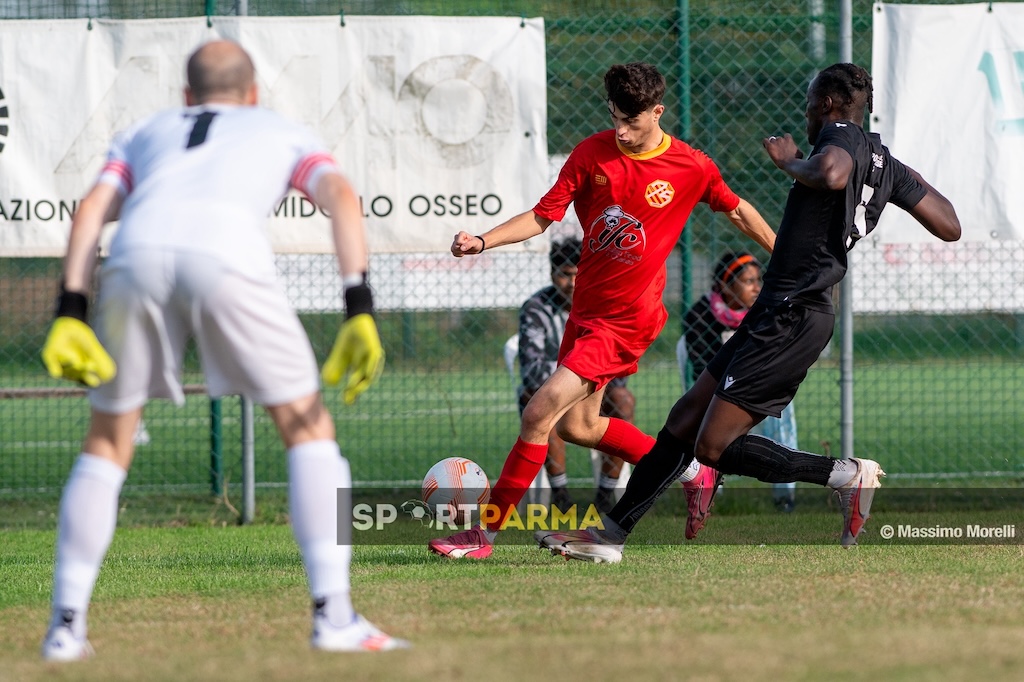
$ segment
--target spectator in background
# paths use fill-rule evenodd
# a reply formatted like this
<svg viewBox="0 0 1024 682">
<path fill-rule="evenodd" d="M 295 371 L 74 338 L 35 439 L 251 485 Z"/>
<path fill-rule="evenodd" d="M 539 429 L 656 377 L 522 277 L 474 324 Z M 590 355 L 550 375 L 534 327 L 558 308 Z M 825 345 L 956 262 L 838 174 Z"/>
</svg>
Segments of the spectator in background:
<svg viewBox="0 0 1024 682">
<path fill-rule="evenodd" d="M 539 290 L 526 300 L 520 309 L 518 357 L 522 383 L 518 391 L 520 415 L 534 394 L 556 369 L 558 353 L 570 311 L 582 245 L 577 238 L 552 243 L 550 253 L 551 275 L 552 284 Z M 551 504 L 563 511 L 568 510 L 573 503 L 568 487 L 566 468 L 566 443 L 553 429 L 548 438 L 548 451 L 545 467 L 551 487 Z M 626 386 L 627 377 L 619 377 L 610 381 L 601 404 L 601 416 L 616 417 L 632 422 L 634 414 L 635 398 Z M 602 453 L 601 473 L 594 502 L 597 509 L 603 513 L 611 509 L 615 501 L 614 493 L 622 468 L 623 460 Z"/>
<path fill-rule="evenodd" d="M 690 362 L 693 377 L 699 376 L 721 347 L 734 333 L 761 291 L 761 263 L 747 251 L 727 251 L 719 259 L 714 267 L 711 288 L 686 313 L 683 320 L 685 355 L 680 354 L 679 359 L 684 391 L 692 383 L 686 371 L 686 359 Z M 768 417 L 756 427 L 755 431 L 794 450 L 798 448 L 793 402 L 784 408 L 780 417 Z M 791 512 L 795 504 L 795 483 L 773 483 L 773 501 L 780 511 Z"/>
</svg>

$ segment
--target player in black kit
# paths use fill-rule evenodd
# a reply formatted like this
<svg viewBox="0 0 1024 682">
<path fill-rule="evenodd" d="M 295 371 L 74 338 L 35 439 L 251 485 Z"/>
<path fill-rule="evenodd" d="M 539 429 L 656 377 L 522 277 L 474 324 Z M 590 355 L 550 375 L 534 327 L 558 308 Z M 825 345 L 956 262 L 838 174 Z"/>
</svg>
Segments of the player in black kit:
<svg viewBox="0 0 1024 682">
<path fill-rule="evenodd" d="M 866 69 L 842 62 L 822 70 L 810 84 L 807 95 L 807 140 L 814 147 L 806 160 L 790 135 L 766 137 L 762 143 L 774 164 L 794 179 L 758 299 L 737 330 L 681 399 L 673 406 L 652 450 L 638 465 L 620 501 L 607 516 L 604 531 L 538 534 L 541 545 L 564 556 L 599 562 L 619 562 L 625 539 L 645 512 L 694 457 L 726 474 L 744 475 L 768 482 L 808 482 L 838 490 L 844 515 L 842 546 L 855 545 L 883 471 L 875 461 L 864 459 L 836 459 L 793 450 L 748 431 L 768 415 L 779 416 L 832 336 L 835 321 L 830 289 L 844 277 L 848 265 L 847 252 L 874 227 L 887 202 L 909 212 L 928 232 L 945 241 L 958 241 L 962 230 L 952 204 L 913 170 L 891 156 L 877 134 L 866 133 L 860 124 L 872 107 L 872 80 Z"/>
</svg>

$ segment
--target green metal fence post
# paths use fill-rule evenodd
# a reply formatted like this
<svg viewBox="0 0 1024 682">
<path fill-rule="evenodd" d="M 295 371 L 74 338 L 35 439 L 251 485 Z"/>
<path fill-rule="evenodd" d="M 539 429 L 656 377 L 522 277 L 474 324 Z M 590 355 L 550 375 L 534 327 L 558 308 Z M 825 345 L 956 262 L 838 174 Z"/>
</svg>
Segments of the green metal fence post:
<svg viewBox="0 0 1024 682">
<path fill-rule="evenodd" d="M 853 305 L 853 279 L 857 275 L 851 261 L 845 277 L 840 283 L 839 324 L 840 348 L 840 424 L 841 458 L 854 458 L 854 349 L 853 330 L 854 326 Z M 841 0 L 839 4 L 839 62 L 852 62 L 852 0 Z"/>
<path fill-rule="evenodd" d="M 222 402 L 219 398 L 210 400 L 210 470 L 211 494 L 219 496 L 223 494 L 223 448 L 222 425 Z"/>
<path fill-rule="evenodd" d="M 691 100 L 691 80 L 689 14 L 689 0 L 678 0 L 677 9 L 677 44 L 678 66 L 677 84 L 679 101 L 679 137 L 689 143 L 692 133 Z M 692 287 L 692 244 L 691 229 L 683 229 L 681 240 L 681 300 L 680 321 L 690 305 Z M 693 378 L 691 368 L 687 362 L 686 372 L 688 384 Z"/>
</svg>

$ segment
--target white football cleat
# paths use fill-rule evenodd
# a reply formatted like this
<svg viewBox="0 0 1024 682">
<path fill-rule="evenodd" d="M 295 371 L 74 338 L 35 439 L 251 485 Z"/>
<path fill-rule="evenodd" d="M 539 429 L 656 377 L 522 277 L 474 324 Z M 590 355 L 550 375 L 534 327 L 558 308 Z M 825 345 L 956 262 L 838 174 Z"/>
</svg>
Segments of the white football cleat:
<svg viewBox="0 0 1024 682">
<path fill-rule="evenodd" d="M 596 563 L 621 563 L 624 545 L 616 543 L 603 537 L 596 529 L 590 528 L 585 530 L 556 532 L 546 532 L 538 531 L 534 536 L 542 548 L 550 550 L 552 555 L 559 555 L 565 558 Z"/>
<path fill-rule="evenodd" d="M 313 649 L 335 652 L 377 652 L 412 648 L 408 641 L 389 636 L 357 613 L 350 624 L 339 628 L 330 625 L 324 617 L 315 616 L 311 645 Z"/>
<path fill-rule="evenodd" d="M 94 651 L 86 638 L 76 638 L 68 625 L 63 624 L 51 628 L 47 634 L 42 646 L 42 656 L 45 661 L 68 662 L 86 660 L 94 655 Z"/>
</svg>

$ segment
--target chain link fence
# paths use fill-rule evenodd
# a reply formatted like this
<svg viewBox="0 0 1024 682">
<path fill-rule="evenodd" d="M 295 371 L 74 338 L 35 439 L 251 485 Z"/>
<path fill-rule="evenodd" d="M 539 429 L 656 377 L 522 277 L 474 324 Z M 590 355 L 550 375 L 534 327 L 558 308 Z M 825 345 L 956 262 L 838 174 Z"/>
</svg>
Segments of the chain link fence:
<svg viewBox="0 0 1024 682">
<path fill-rule="evenodd" d="M 589 134 L 607 127 L 601 76 L 612 63 L 641 60 L 656 63 L 669 78 L 665 129 L 709 153 L 718 163 L 728 183 L 774 224 L 780 219 L 789 183 L 760 149 L 760 138 L 783 130 L 802 138 L 804 98 L 809 77 L 837 55 L 837 3 L 709 0 L 702 2 L 502 2 L 354 2 L 284 1 L 217 2 L 132 0 L 67 2 L 0 0 L 0 18 L 7 20 L 81 18 L 137 19 L 246 13 L 252 15 L 425 14 L 543 16 L 546 24 L 549 153 L 557 158 Z M 364 484 L 418 481 L 433 462 L 450 455 L 470 456 L 495 477 L 519 429 L 514 386 L 502 358 L 503 342 L 518 329 L 516 302 L 549 282 L 546 256 L 488 253 L 502 269 L 502 282 L 483 281 L 468 267 L 443 291 L 422 290 L 405 274 L 451 266 L 446 254 L 373 255 L 370 277 L 382 300 L 398 302 L 381 310 L 378 320 L 389 363 L 380 383 L 349 408 L 329 389 L 325 398 L 338 423 L 338 436 L 356 479 Z M 876 311 L 855 316 L 855 441 L 858 454 L 879 459 L 891 473 L 926 477 L 1020 475 L 1024 470 L 1024 310 L 966 312 L 932 299 L 921 313 Z M 59 489 L 79 448 L 89 414 L 82 393 L 46 376 L 37 357 L 50 321 L 60 265 L 55 259 L 0 259 L 0 493 Z M 239 399 L 228 398 L 215 405 L 201 392 L 202 377 L 194 350 L 189 353 L 186 382 L 197 387 L 182 409 L 158 401 L 149 405 L 127 490 L 206 490 L 240 480 L 241 436 Z M 684 242 L 670 261 L 666 303 L 673 317 L 628 384 L 637 398 L 636 421 L 647 433 L 656 433 L 681 390 L 675 351 L 683 311 L 710 287 L 712 264 L 726 248 L 749 248 L 766 263 L 767 259 L 723 218 L 698 207 L 686 230 Z M 334 259 L 326 256 L 280 256 L 277 265 L 321 360 L 325 357 L 341 320 L 340 314 L 318 312 L 327 300 L 340 301 Z M 812 370 L 795 401 L 800 446 L 815 452 L 839 451 L 838 352 L 830 348 Z M 287 479 L 283 451 L 270 421 L 258 411 L 255 426 L 257 484 L 280 485 Z M 854 60 L 870 62 L 871 4 L 854 2 Z M 442 303 L 481 288 L 500 288 L 494 307 L 466 310 L 447 309 Z M 995 241 L 975 248 L 1015 254 L 1009 286 L 1024 286 L 1024 245 Z M 927 300 L 931 292 L 913 281 L 905 281 L 891 295 Z M 569 456 L 571 477 L 588 477 L 590 461 L 578 450 Z M 868 283 L 874 278 L 869 257 L 855 275 Z M 0 221 L 15 219 L 8 205 Z"/>
</svg>

